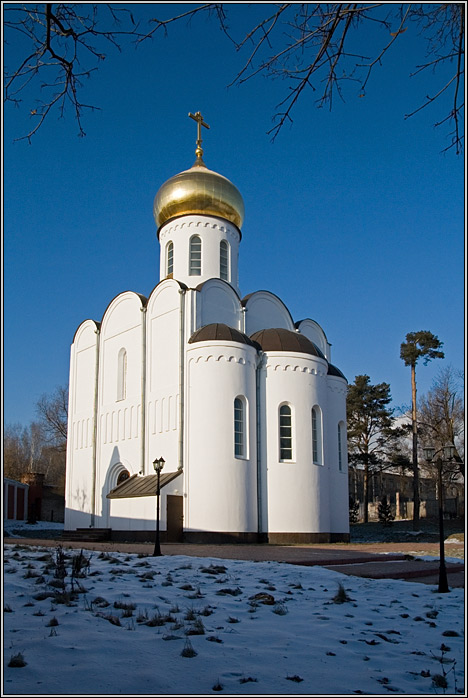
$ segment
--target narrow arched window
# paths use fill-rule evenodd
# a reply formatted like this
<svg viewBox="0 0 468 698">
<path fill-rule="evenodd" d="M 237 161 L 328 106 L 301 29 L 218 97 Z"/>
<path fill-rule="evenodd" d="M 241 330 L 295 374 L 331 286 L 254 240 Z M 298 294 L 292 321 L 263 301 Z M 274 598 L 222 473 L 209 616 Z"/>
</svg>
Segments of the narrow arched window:
<svg viewBox="0 0 468 698">
<path fill-rule="evenodd" d="M 197 234 L 190 239 L 189 264 L 189 274 L 195 276 L 201 275 L 201 252 L 202 244 L 201 239 Z"/>
<path fill-rule="evenodd" d="M 238 396 L 234 401 L 234 452 L 236 457 L 241 458 L 246 457 L 246 414 L 245 403 L 243 399 Z"/>
<path fill-rule="evenodd" d="M 173 276 L 174 253 L 174 249 L 173 242 L 171 241 L 167 244 L 166 251 L 166 276 Z"/>
<path fill-rule="evenodd" d="M 220 277 L 222 280 L 229 281 L 229 243 L 225 240 L 220 241 Z"/>
<path fill-rule="evenodd" d="M 125 349 L 121 348 L 118 355 L 117 378 L 117 400 L 121 400 L 125 399 L 126 395 L 127 364 L 127 353 Z"/>
<path fill-rule="evenodd" d="M 280 461 L 288 461 L 293 459 L 293 436 L 292 413 L 291 407 L 288 405 L 281 405 L 279 412 L 279 426 L 280 448 Z"/>
<path fill-rule="evenodd" d="M 344 425 L 340 422 L 338 425 L 338 466 L 340 471 L 344 470 L 343 469 L 343 443 Z"/>
<path fill-rule="evenodd" d="M 322 421 L 320 408 L 316 405 L 312 410 L 312 449 L 313 463 L 320 464 L 323 462 L 322 457 Z"/>
</svg>

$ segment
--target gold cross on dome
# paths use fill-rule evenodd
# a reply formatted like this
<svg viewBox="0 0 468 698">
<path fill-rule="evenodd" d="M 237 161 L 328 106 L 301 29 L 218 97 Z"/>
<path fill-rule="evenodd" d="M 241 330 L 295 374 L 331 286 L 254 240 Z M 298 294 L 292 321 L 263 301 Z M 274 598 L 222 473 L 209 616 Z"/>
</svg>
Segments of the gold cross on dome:
<svg viewBox="0 0 468 698">
<path fill-rule="evenodd" d="M 210 128 L 208 124 L 204 122 L 203 118 L 200 112 L 198 110 L 195 114 L 189 113 L 188 116 L 197 122 L 197 147 L 195 153 L 197 157 L 201 159 L 202 155 L 203 155 L 203 151 L 201 147 L 202 140 L 201 135 L 201 128 L 202 126 L 208 129 Z"/>
</svg>

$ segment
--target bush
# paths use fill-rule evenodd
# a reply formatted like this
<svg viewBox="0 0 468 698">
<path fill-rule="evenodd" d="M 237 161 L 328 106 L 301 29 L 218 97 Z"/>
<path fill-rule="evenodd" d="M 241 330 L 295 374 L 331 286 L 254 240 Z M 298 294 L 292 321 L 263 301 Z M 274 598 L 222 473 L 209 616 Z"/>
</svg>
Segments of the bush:
<svg viewBox="0 0 468 698">
<path fill-rule="evenodd" d="M 335 595 L 332 600 L 334 604 L 341 604 L 346 602 L 350 602 L 352 600 L 348 595 L 344 587 L 341 583 L 338 583 L 338 589 Z"/>
<path fill-rule="evenodd" d="M 24 657 L 21 652 L 20 652 L 15 655 L 12 655 L 8 664 L 9 667 L 15 667 L 13 668 L 23 667 L 27 665 L 27 662 L 25 662 Z"/>
<path fill-rule="evenodd" d="M 195 651 L 189 639 L 187 639 L 184 647 L 182 651 L 181 652 L 181 656 L 191 658 L 197 656 L 198 653 Z"/>
</svg>

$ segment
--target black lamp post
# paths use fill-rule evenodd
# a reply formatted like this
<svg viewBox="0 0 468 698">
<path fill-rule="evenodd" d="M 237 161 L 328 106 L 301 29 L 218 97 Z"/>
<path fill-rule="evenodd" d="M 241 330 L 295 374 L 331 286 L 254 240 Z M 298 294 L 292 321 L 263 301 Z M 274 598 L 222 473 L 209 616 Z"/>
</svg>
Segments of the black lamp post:
<svg viewBox="0 0 468 698">
<path fill-rule="evenodd" d="M 439 455 L 435 461 L 437 469 L 438 485 L 438 499 L 439 521 L 439 541 L 440 551 L 439 578 L 438 593 L 448 593 L 449 590 L 445 563 L 444 544 L 443 504 L 442 473 L 443 463 L 452 461 L 455 454 L 455 445 L 448 445 L 436 452 L 435 448 L 431 447 L 423 448 L 424 456 L 427 462 L 431 463 L 436 455 L 443 452 L 444 458 Z"/>
<path fill-rule="evenodd" d="M 153 556 L 161 556 L 160 541 L 159 533 L 160 513 L 159 507 L 160 501 L 160 475 L 164 465 L 166 461 L 161 457 L 153 462 L 153 466 L 155 471 L 157 475 L 157 488 L 156 495 L 157 503 L 156 526 L 156 532 L 155 545 L 154 549 Z"/>
</svg>

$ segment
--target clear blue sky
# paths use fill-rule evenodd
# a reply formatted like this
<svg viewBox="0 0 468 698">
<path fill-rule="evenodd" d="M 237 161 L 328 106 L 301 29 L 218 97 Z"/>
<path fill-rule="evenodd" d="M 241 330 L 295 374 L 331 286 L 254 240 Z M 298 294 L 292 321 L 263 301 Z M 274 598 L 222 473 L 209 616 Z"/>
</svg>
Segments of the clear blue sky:
<svg viewBox="0 0 468 698">
<path fill-rule="evenodd" d="M 409 79 L 408 74 L 421 59 L 424 46 L 411 27 L 376 70 L 362 99 L 356 82 L 345 88 L 345 103 L 335 100 L 333 110 L 315 108 L 313 91 L 306 93 L 293 113 L 294 125 L 285 127 L 273 144 L 267 134 L 272 116 L 287 87 L 283 81 L 259 77 L 239 87 L 227 88 L 248 53 L 237 54 L 213 21 L 201 18 L 169 27 L 169 35 L 119 53 L 111 50 L 97 73 L 86 83 L 84 100 L 102 109 L 84 116 L 85 138 L 79 138 L 71 110 L 62 121 L 52 115 L 31 142 L 12 142 L 30 128 L 29 108 L 35 95 L 25 95 L 25 109 L 4 108 L 4 422 L 26 424 L 35 417 L 35 403 L 42 394 L 68 382 L 69 349 L 77 326 L 87 317 L 100 321 L 109 302 L 122 291 L 131 290 L 148 295 L 158 281 L 159 251 L 152 211 L 153 197 L 166 178 L 193 165 L 196 127 L 187 112 L 200 110 L 211 128 L 204 133 L 205 163 L 234 182 L 244 197 L 246 213 L 240 250 L 240 283 L 242 295 L 264 288 L 282 297 L 296 321 L 309 316 L 322 326 L 332 346 L 332 360 L 352 383 L 357 374 L 369 374 L 372 383 L 389 382 L 395 407 L 410 404 L 410 373 L 398 356 L 407 332 L 429 329 L 443 341 L 446 358 L 417 368 L 419 394 L 426 392 L 441 366 L 464 368 L 464 156 L 440 152 L 448 144 L 446 128 L 432 125 L 446 114 L 447 104 L 438 104 L 405 121 L 404 116 L 437 88 L 432 73 Z M 178 10 L 177 5 L 131 4 L 135 16 L 165 16 Z M 248 6 L 232 6 L 234 30 L 248 20 Z M 5 48 L 5 62 L 20 56 L 23 46 L 13 44 Z M 258 14 L 265 6 L 257 4 L 252 11 Z"/>
</svg>

